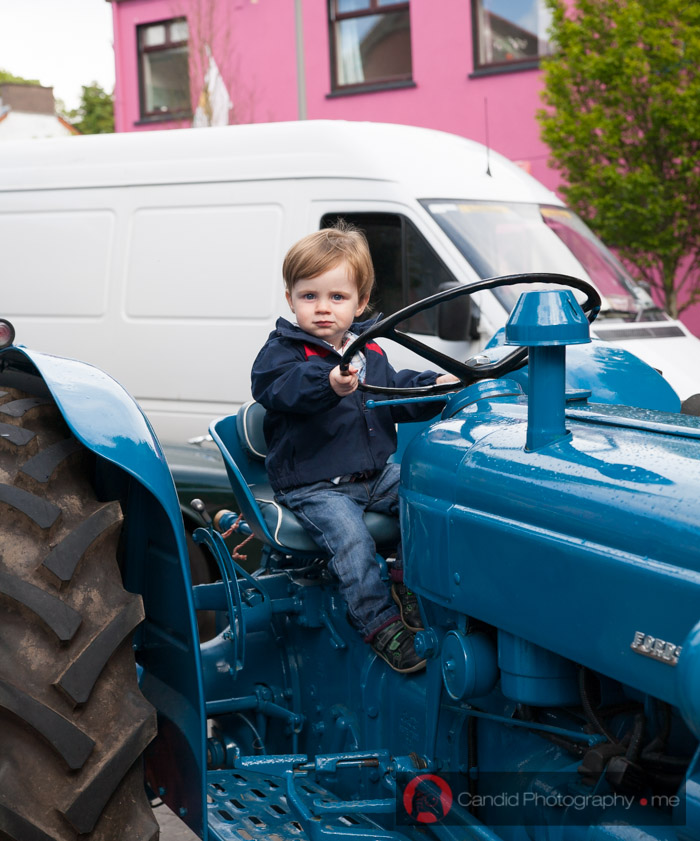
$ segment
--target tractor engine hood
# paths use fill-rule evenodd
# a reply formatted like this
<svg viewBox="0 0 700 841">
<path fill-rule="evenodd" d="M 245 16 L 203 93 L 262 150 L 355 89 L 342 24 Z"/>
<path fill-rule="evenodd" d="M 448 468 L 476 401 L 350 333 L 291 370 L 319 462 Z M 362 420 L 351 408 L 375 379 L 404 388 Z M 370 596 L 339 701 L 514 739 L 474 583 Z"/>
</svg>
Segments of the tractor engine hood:
<svg viewBox="0 0 700 841">
<path fill-rule="evenodd" d="M 680 707 L 693 730 L 700 733 L 700 425 L 697 419 L 678 414 L 626 407 L 587 403 L 581 394 L 565 405 L 562 374 L 560 426 L 540 422 L 548 407 L 532 406 L 539 399 L 532 353 L 528 399 L 514 380 L 483 381 L 452 397 L 440 419 L 410 443 L 403 461 L 401 500 L 406 578 L 411 588 L 435 603 L 488 623 Z"/>
<path fill-rule="evenodd" d="M 401 494 L 406 577 L 413 589 L 435 602 L 489 623 L 679 706 L 679 665 L 700 652 L 681 651 L 700 618 L 700 431 L 696 422 L 683 416 L 627 409 L 627 416 L 614 414 L 617 407 L 568 409 L 565 417 L 569 435 L 535 452 L 526 451 L 527 408 L 520 398 L 481 399 L 418 436 L 408 448 Z"/>
</svg>

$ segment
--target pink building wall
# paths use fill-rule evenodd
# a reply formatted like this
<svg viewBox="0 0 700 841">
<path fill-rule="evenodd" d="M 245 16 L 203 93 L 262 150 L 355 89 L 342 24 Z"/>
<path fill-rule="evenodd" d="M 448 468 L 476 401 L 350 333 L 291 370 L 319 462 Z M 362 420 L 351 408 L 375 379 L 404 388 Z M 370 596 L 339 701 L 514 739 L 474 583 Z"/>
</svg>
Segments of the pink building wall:
<svg viewBox="0 0 700 841">
<path fill-rule="evenodd" d="M 115 123 L 117 132 L 187 127 L 190 121 L 140 121 L 139 107 L 138 58 L 136 26 L 186 15 L 190 26 L 190 53 L 195 69 L 191 95 L 195 110 L 204 69 L 196 41 L 205 39 L 210 45 L 234 105 L 229 122 L 238 123 L 317 119 L 368 120 L 416 125 L 452 132 L 483 143 L 516 162 L 555 192 L 562 181 L 556 171 L 547 165 L 548 151 L 540 139 L 535 113 L 540 106 L 541 76 L 537 69 L 474 75 L 471 0 L 410 0 L 413 86 L 351 94 L 332 94 L 327 0 L 301 0 L 302 16 L 304 99 L 298 98 L 295 0 L 112 0 L 116 73 L 115 100 Z M 700 336 L 700 304 L 683 312 L 682 321 Z M 210 8 L 215 18 L 209 22 Z"/>
<path fill-rule="evenodd" d="M 331 88 L 326 0 L 305 0 L 304 24 L 308 115 L 310 119 L 321 118 L 379 121 L 418 125 L 455 133 L 483 143 L 487 141 L 485 112 L 488 107 L 488 140 L 491 147 L 511 159 L 522 162 L 534 176 L 554 189 L 559 179 L 546 165 L 547 152 L 540 140 L 533 113 L 539 106 L 539 74 L 537 70 L 518 71 L 468 78 L 474 67 L 472 37 L 471 6 L 469 0 L 441 0 L 437 14 L 434 0 L 411 0 L 410 12 L 414 87 L 360 94 L 328 96 Z"/>
<path fill-rule="evenodd" d="M 307 119 L 365 120 L 404 123 L 446 130 L 486 143 L 486 112 L 488 108 L 488 140 L 494 149 L 527 166 L 535 176 L 554 188 L 558 179 L 546 165 L 546 150 L 539 140 L 533 111 L 539 106 L 539 73 L 533 70 L 469 78 L 473 65 L 470 0 L 440 0 L 440 14 L 436 16 L 434 0 L 411 0 L 410 9 L 414 87 L 331 96 L 331 79 L 327 0 L 303 0 L 303 36 Z M 215 4 L 218 16 L 214 27 L 212 49 L 235 105 L 231 122 L 261 122 L 299 119 L 294 0 L 229 0 Z M 190 37 L 194 40 L 198 11 L 213 0 L 113 0 L 116 66 L 115 119 L 117 131 L 160 129 L 187 125 L 171 121 L 143 123 L 139 121 L 137 25 L 184 15 L 190 20 Z M 192 90 L 194 107 L 199 90 Z"/>
<path fill-rule="evenodd" d="M 217 3 L 213 0 L 112 0 L 116 73 L 115 96 L 115 131 L 120 132 L 188 127 L 191 121 L 140 121 L 137 26 L 186 16 L 190 27 L 192 72 L 191 89 L 194 110 L 198 100 L 205 65 L 203 55 L 196 42 L 198 35 L 208 43 L 234 103 L 230 122 L 259 122 L 297 120 L 296 66 L 294 4 L 288 0 L 227 0 Z M 212 21 L 209 17 L 210 7 L 216 12 Z"/>
</svg>

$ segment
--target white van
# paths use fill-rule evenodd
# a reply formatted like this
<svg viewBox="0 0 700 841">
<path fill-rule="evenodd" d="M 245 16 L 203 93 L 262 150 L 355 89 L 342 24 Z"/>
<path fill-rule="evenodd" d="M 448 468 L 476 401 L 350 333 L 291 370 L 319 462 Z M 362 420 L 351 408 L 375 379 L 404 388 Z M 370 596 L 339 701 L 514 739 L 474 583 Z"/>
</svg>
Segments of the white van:
<svg viewBox="0 0 700 841">
<path fill-rule="evenodd" d="M 41 350 L 86 359 L 111 373 L 138 399 L 164 441 L 180 441 L 206 432 L 210 419 L 229 412 L 249 397 L 249 367 L 280 314 L 289 315 L 283 296 L 280 265 L 287 248 L 300 237 L 342 216 L 366 231 L 375 261 L 378 283 L 374 312 L 388 313 L 450 284 L 520 272 L 560 272 L 592 280 L 604 297 L 604 310 L 593 328 L 594 334 L 624 346 L 664 373 L 682 399 L 699 390 L 700 341 L 654 306 L 648 294 L 632 282 L 618 262 L 557 197 L 508 160 L 465 138 L 408 126 L 322 121 L 70 138 L 3 144 L 0 159 L 0 258 L 3 276 L 0 315 L 14 322 L 18 341 Z M 440 339 L 435 313 L 423 313 L 405 327 L 460 359 L 472 355 L 504 322 L 519 293 L 515 288 L 477 294 L 478 314 L 459 336 Z M 397 367 L 409 363 L 395 348 L 390 351 Z"/>
</svg>

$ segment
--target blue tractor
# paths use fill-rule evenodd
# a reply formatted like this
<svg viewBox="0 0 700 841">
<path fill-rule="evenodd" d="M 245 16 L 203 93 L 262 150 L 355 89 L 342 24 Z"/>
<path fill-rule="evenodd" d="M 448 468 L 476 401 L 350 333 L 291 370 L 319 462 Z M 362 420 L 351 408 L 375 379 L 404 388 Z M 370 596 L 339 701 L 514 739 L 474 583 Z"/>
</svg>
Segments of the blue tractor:
<svg viewBox="0 0 700 841">
<path fill-rule="evenodd" d="M 169 469 L 146 418 L 120 385 L 94 367 L 23 348 L 6 321 L 0 324 L 0 837 L 21 841 L 145 841 L 159 835 L 148 798 L 161 797 L 202 839 L 377 841 L 420 839 L 663 841 L 700 839 L 700 427 L 659 373 L 624 351 L 589 340 L 588 324 L 600 306 L 596 291 L 574 278 L 536 275 L 493 279 L 440 293 L 376 324 L 359 341 L 390 337 L 461 378 L 464 387 L 449 395 L 366 394 L 373 401 L 436 400 L 434 420 L 406 430 L 401 442 L 401 520 L 406 581 L 419 598 L 425 627 L 415 641 L 428 666 L 412 676 L 394 673 L 351 628 L 326 560 L 295 519 L 275 502 L 266 483 L 261 407 L 252 404 L 212 424 L 241 513 L 223 512 L 194 535 L 221 572 L 209 582 L 192 585 L 181 513 Z M 440 302 L 456 307 L 461 296 L 506 283 L 538 284 L 521 296 L 505 330 L 477 357 L 464 363 L 444 356 L 397 331 L 400 321 Z M 232 527 L 263 542 L 259 568 L 245 570 L 221 536 Z M 378 517 L 370 523 L 382 566 L 397 538 L 398 523 Z M 200 634 L 202 613 L 214 621 Z M 571 288 L 587 298 L 581 308 Z"/>
</svg>

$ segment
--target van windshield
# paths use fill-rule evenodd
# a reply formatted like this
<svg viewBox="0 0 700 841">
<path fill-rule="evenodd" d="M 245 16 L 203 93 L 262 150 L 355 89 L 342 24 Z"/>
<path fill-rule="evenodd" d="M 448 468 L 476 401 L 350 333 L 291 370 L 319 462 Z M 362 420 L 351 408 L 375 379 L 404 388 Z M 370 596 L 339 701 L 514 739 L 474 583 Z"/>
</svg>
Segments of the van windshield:
<svg viewBox="0 0 700 841">
<path fill-rule="evenodd" d="M 573 212 L 562 207 L 515 203 L 463 201 L 451 202 L 432 200 L 421 202 L 481 278 L 528 272 L 545 272 L 567 274 L 593 282 L 603 298 L 601 316 L 634 321 L 666 320 L 668 316 L 655 306 L 649 295 L 635 284 L 620 262 Z M 495 295 L 507 311 L 511 311 L 525 287 L 515 285 L 494 290 Z"/>
</svg>

